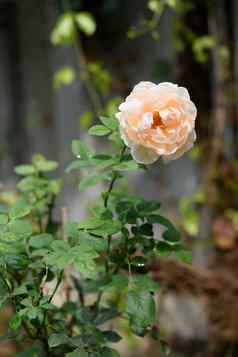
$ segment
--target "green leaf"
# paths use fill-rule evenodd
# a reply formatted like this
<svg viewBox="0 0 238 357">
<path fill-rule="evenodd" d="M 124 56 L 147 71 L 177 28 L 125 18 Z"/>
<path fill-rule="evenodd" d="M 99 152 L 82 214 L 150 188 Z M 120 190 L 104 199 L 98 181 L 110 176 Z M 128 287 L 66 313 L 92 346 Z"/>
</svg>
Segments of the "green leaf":
<svg viewBox="0 0 238 357">
<path fill-rule="evenodd" d="M 139 199 L 141 200 L 136 204 L 136 209 L 138 213 L 141 217 L 143 217 L 147 215 L 152 213 L 152 212 L 156 211 L 161 207 L 161 203 L 160 202 L 152 201 L 147 201 L 143 199 Z"/>
<path fill-rule="evenodd" d="M 89 130 L 88 132 L 90 135 L 103 136 L 107 135 L 112 132 L 111 131 L 111 130 L 106 127 L 102 125 L 94 125 L 96 126 L 92 126 Z"/>
<path fill-rule="evenodd" d="M 74 258 L 67 253 L 66 252 L 64 253 L 61 251 L 55 251 L 55 252 L 48 254 L 45 259 L 46 263 L 47 264 L 52 266 L 59 270 L 63 270 L 64 269 L 68 266 L 73 263 Z"/>
<path fill-rule="evenodd" d="M 153 236 L 153 228 L 152 224 L 146 223 L 142 224 L 140 227 L 139 225 L 138 231 L 140 235 L 151 236 Z"/>
<path fill-rule="evenodd" d="M 177 3 L 178 5 L 178 0 L 166 0 L 167 4 L 172 8 L 176 9 Z"/>
<path fill-rule="evenodd" d="M 115 220 L 105 221 L 104 221 L 103 225 L 102 225 L 99 227 L 92 230 L 92 233 L 102 236 L 112 235 L 117 233 L 121 231 L 122 226 L 121 221 L 113 219 Z"/>
<path fill-rule="evenodd" d="M 72 13 L 68 12 L 61 16 L 57 22 L 51 34 L 51 41 L 54 45 L 65 44 L 70 44 L 73 42 L 75 33 L 74 19 L 72 15 Z"/>
<path fill-rule="evenodd" d="M 70 247 L 69 243 L 63 240 L 57 239 L 58 240 L 54 240 L 51 245 L 52 249 L 56 251 L 60 251 L 65 253 L 66 252 L 70 249 Z"/>
<path fill-rule="evenodd" d="M 81 222 L 78 224 L 78 228 L 81 229 L 93 229 L 101 227 L 104 223 L 104 221 L 99 218 L 95 217 L 94 218 L 90 218 L 79 221 Z"/>
<path fill-rule="evenodd" d="M 99 351 L 99 356 L 102 357 L 120 357 L 119 351 L 118 353 L 116 350 L 105 346 L 106 347 L 102 347 Z"/>
<path fill-rule="evenodd" d="M 77 252 L 77 256 L 74 257 L 74 266 L 76 270 L 80 273 L 86 278 L 95 278 L 97 275 L 97 268 L 98 268 L 94 260 L 94 259 L 98 257 L 98 253 L 94 250 L 83 250 L 83 249 L 79 247 L 75 252 Z"/>
<path fill-rule="evenodd" d="M 101 308 L 98 313 L 95 319 L 94 320 L 95 325 L 101 325 L 110 320 L 112 320 L 116 318 L 119 314 L 118 310 L 114 307 L 109 307 L 111 308 Z"/>
<path fill-rule="evenodd" d="M 23 219 L 21 220 L 17 219 L 10 222 L 8 226 L 9 226 L 9 231 L 15 235 L 16 235 L 16 237 L 21 239 L 21 238 L 30 236 L 31 235 L 33 230 L 32 223 L 30 220 Z"/>
<path fill-rule="evenodd" d="M 137 163 L 133 160 L 130 161 L 124 162 L 123 162 L 119 164 L 114 166 L 114 169 L 120 171 L 133 171 L 138 170 L 139 167 Z"/>
<path fill-rule="evenodd" d="M 8 216 L 5 214 L 0 214 L 0 225 L 4 225 L 8 223 Z"/>
<path fill-rule="evenodd" d="M 84 130 L 88 130 L 91 125 L 92 125 L 93 121 L 93 117 L 94 117 L 92 112 L 90 111 L 86 111 L 80 116 L 79 120 L 79 124 L 81 129 Z"/>
<path fill-rule="evenodd" d="M 95 217 L 93 218 L 87 219 L 80 222 L 78 228 L 81 229 L 85 229 L 90 230 L 90 233 L 96 234 L 102 236 L 111 235 L 116 233 L 120 231 L 121 229 L 121 223 L 120 221 L 115 219 L 113 220 L 106 220 Z"/>
<path fill-rule="evenodd" d="M 88 12 L 80 12 L 75 15 L 75 19 L 78 26 L 80 30 L 86 34 L 86 35 L 90 36 L 94 34 L 96 30 L 96 24 L 93 16 Z"/>
<path fill-rule="evenodd" d="M 163 10 L 164 6 L 164 2 L 162 2 L 155 0 L 149 0 L 148 4 L 148 8 L 153 12 L 157 14 L 157 16 L 160 16 Z"/>
<path fill-rule="evenodd" d="M 55 333 L 51 335 L 50 334 L 48 341 L 49 347 L 51 348 L 56 347 L 63 344 L 67 344 L 67 343 L 69 339 L 67 335 L 63 333 Z"/>
<path fill-rule="evenodd" d="M 192 48 L 195 56 L 196 60 L 201 63 L 205 63 L 208 60 L 209 56 L 209 50 L 211 50 L 216 44 L 215 40 L 212 36 L 204 35 L 206 36 L 201 36 L 194 39 Z"/>
<path fill-rule="evenodd" d="M 82 190 L 86 189 L 87 188 L 95 185 L 101 181 L 106 180 L 107 178 L 107 176 L 103 175 L 97 175 L 93 174 L 95 175 L 88 176 L 82 179 L 79 184 L 79 189 Z"/>
<path fill-rule="evenodd" d="M 180 233 L 167 218 L 164 217 L 159 215 L 152 215 L 149 217 L 149 221 L 152 223 L 157 223 L 167 228 L 163 234 L 163 238 L 168 241 L 171 242 L 177 242 L 181 239 L 180 234 Z"/>
<path fill-rule="evenodd" d="M 97 169 L 100 170 L 104 170 L 109 169 L 114 165 L 116 160 L 117 160 L 117 158 L 113 158 L 109 160 L 100 161 L 102 162 L 97 161 L 96 165 L 95 163 Z"/>
<path fill-rule="evenodd" d="M 26 177 L 20 181 L 19 182 L 17 185 L 18 189 L 22 192 L 25 192 L 34 191 L 34 189 L 38 186 L 39 180 L 39 178 L 30 176 Z"/>
<path fill-rule="evenodd" d="M 159 290 L 159 284 L 153 280 L 152 279 L 150 276 L 146 275 L 135 275 L 133 278 L 132 283 L 133 287 L 140 290 L 144 290 L 155 293 Z"/>
<path fill-rule="evenodd" d="M 63 85 L 69 85 L 73 83 L 76 77 L 76 75 L 74 69 L 70 67 L 66 66 L 62 68 L 55 73 L 53 81 L 54 87 L 54 88 L 58 89 Z"/>
<path fill-rule="evenodd" d="M 7 285 L 3 279 L 1 277 L 0 279 L 0 308 L 7 302 L 9 295 L 9 293 Z"/>
<path fill-rule="evenodd" d="M 109 331 L 111 330 L 107 331 L 103 331 L 103 334 L 107 341 L 114 343 L 115 343 L 119 342 L 122 338 L 117 332 L 113 331 Z"/>
<path fill-rule="evenodd" d="M 60 240 L 56 240 L 50 245 L 53 251 L 48 254 L 45 258 L 46 263 L 62 271 L 67 265 L 74 264 L 75 269 L 82 274 L 85 278 L 95 278 L 97 274 L 97 266 L 93 260 L 99 256 L 97 251 L 98 247 L 94 248 L 91 241 L 83 240 L 79 240 L 79 244 L 71 248 L 67 242 Z"/>
<path fill-rule="evenodd" d="M 69 253 L 73 258 L 73 262 L 76 270 L 81 273 L 84 277 L 93 278 L 95 278 L 97 274 L 97 266 L 95 263 L 94 259 L 99 257 L 97 256 L 99 256 L 97 251 L 92 245 L 90 241 L 84 240 L 81 239 L 78 246 L 72 247 Z"/>
<path fill-rule="evenodd" d="M 74 170 L 76 170 L 86 167 L 87 167 L 91 164 L 87 161 L 85 161 L 78 159 L 80 160 L 75 160 L 70 163 L 67 167 L 65 171 L 67 174 Z"/>
<path fill-rule="evenodd" d="M 23 295 L 28 294 L 28 289 L 27 291 L 26 285 L 20 285 L 19 287 L 15 288 L 12 294 L 14 296 Z"/>
<path fill-rule="evenodd" d="M 10 320 L 9 325 L 11 329 L 16 330 L 21 326 L 22 320 L 21 316 L 17 313 L 13 315 Z"/>
<path fill-rule="evenodd" d="M 129 318 L 130 325 L 133 331 L 137 334 L 143 336 L 145 333 L 145 329 L 154 324 L 155 320 L 155 303 L 153 298 L 149 292 L 143 289 L 139 289 L 136 287 L 129 290 L 127 298 L 126 311 Z"/>
<path fill-rule="evenodd" d="M 100 120 L 105 126 L 113 131 L 115 131 L 118 127 L 118 121 L 115 116 L 111 117 L 100 116 Z"/>
<path fill-rule="evenodd" d="M 34 165 L 37 169 L 38 171 L 43 172 L 48 172 L 56 170 L 58 166 L 58 163 L 54 161 L 47 160 L 41 155 L 38 154 L 33 156 L 33 161 Z"/>
<path fill-rule="evenodd" d="M 66 357 L 89 357 L 89 356 L 88 352 L 84 351 L 80 348 L 77 349 L 72 352 L 66 354 Z"/>
<path fill-rule="evenodd" d="M 72 143 L 72 151 L 73 153 L 76 157 L 86 161 L 90 160 L 93 154 L 94 154 L 92 150 L 85 144 L 83 143 L 79 140 L 73 140 Z"/>
<path fill-rule="evenodd" d="M 119 162 L 119 160 L 118 156 L 114 156 L 102 154 L 98 154 L 100 155 L 94 155 L 92 159 L 93 164 L 96 165 L 97 169 L 101 169 L 102 170 L 107 168 Z"/>
<path fill-rule="evenodd" d="M 49 250 L 44 248 L 40 249 L 38 249 L 32 252 L 31 255 L 33 257 L 46 257 L 49 252 Z"/>
<path fill-rule="evenodd" d="M 118 274 L 113 275 L 111 280 L 110 283 L 104 286 L 104 289 L 109 290 L 107 289 L 112 290 L 110 289 L 117 291 L 124 293 L 123 292 L 126 288 L 127 290 L 128 284 L 128 277 L 124 275 L 118 273 Z"/>
<path fill-rule="evenodd" d="M 33 320 L 38 319 L 40 323 L 42 323 L 44 316 L 42 309 L 37 307 L 32 307 L 34 308 L 30 307 L 32 308 L 27 309 L 27 317 L 31 320 Z"/>
<path fill-rule="evenodd" d="M 173 246 L 167 242 L 163 241 L 158 241 L 158 243 L 156 245 L 156 254 L 157 252 L 158 256 L 162 256 L 166 257 L 170 255 L 173 251 Z"/>
<path fill-rule="evenodd" d="M 94 249 L 98 252 L 105 251 L 107 248 L 107 241 L 104 239 L 103 238 L 90 235 L 84 232 L 80 232 L 79 234 L 79 238 L 78 242 L 81 244 L 81 248 L 83 245 L 86 249 L 86 246 L 90 246 L 89 247 Z"/>
<path fill-rule="evenodd" d="M 159 287 L 151 278 L 147 276 L 137 275 L 131 280 L 127 298 L 126 311 L 129 318 L 130 325 L 133 331 L 138 335 L 143 336 L 145 333 L 147 328 L 153 325 L 155 321 L 155 304 L 153 296 L 150 294 L 157 291 Z"/>
<path fill-rule="evenodd" d="M 16 174 L 23 176 L 34 175 L 36 172 L 36 170 L 34 166 L 33 165 L 29 165 L 25 164 L 27 165 L 19 165 L 15 167 L 15 170 Z"/>
<path fill-rule="evenodd" d="M 69 238 L 70 237 L 71 237 L 75 239 L 78 239 L 79 236 L 78 223 L 74 222 L 69 222 L 64 225 L 64 230 Z"/>
<path fill-rule="evenodd" d="M 49 180 L 48 183 L 48 191 L 54 194 L 54 195 L 58 195 L 60 193 L 62 186 L 62 180 L 60 179 L 52 179 L 54 180 Z"/>
<path fill-rule="evenodd" d="M 21 218 L 27 215 L 31 212 L 31 208 L 29 206 L 23 199 L 19 199 L 11 208 L 9 212 L 10 219 L 16 219 Z"/>
<path fill-rule="evenodd" d="M 74 258 L 70 253 L 71 253 L 71 249 L 68 243 L 62 240 L 56 240 L 52 242 L 51 247 L 53 251 L 48 254 L 45 258 L 46 264 L 48 264 L 61 270 L 73 262 Z"/>
<path fill-rule="evenodd" d="M 106 106 L 105 112 L 107 116 L 114 116 L 117 121 L 119 120 L 115 117 L 115 114 L 118 110 L 119 105 L 123 102 L 123 98 L 117 96 L 112 98 L 107 101 Z"/>
<path fill-rule="evenodd" d="M 95 313 L 92 308 L 88 305 L 89 306 L 82 306 L 77 309 L 77 311 L 75 311 L 75 316 L 77 320 L 80 324 L 85 324 L 86 326 L 85 322 L 87 322 L 88 325 L 94 322 L 95 317 L 96 317 Z M 71 341 L 74 346 L 80 347 L 82 340 L 79 339 L 75 337 Z M 95 329 L 95 326 L 93 326 L 91 327 Z M 86 333 L 86 331 L 83 332 Z"/>
<path fill-rule="evenodd" d="M 192 251 L 187 248 L 179 244 L 176 244 L 174 247 L 174 251 L 176 256 L 182 261 L 187 264 L 191 264 L 192 262 Z"/>
<path fill-rule="evenodd" d="M 113 142 L 116 147 L 118 148 L 122 148 L 124 144 L 120 135 L 118 131 L 116 131 L 114 132 L 108 136 L 108 139 Z"/>
<path fill-rule="evenodd" d="M 30 238 L 29 243 L 30 246 L 37 249 L 45 248 L 49 247 L 53 240 L 53 236 L 50 234 L 44 233 L 42 234 L 36 235 Z"/>
</svg>

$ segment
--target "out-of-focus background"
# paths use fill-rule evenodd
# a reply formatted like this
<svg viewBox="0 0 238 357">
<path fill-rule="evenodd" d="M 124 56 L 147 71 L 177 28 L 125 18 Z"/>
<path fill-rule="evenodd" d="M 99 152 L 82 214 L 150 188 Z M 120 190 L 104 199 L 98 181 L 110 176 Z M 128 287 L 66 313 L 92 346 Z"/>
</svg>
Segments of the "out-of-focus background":
<svg viewBox="0 0 238 357">
<path fill-rule="evenodd" d="M 69 206 L 71 216 L 76 218 L 83 214 L 82 206 L 95 196 L 94 190 L 82 195 L 78 190 L 76 177 L 65 174 L 65 168 L 71 160 L 71 140 L 79 137 L 88 142 L 87 127 L 96 122 L 99 114 L 111 114 L 117 110 L 118 105 L 138 81 L 147 80 L 155 82 L 172 81 L 188 88 L 191 97 L 198 109 L 197 128 L 198 140 L 193 150 L 182 158 L 167 165 L 159 162 L 147 173 L 132 176 L 132 190 L 145 196 L 161 199 L 169 216 L 177 222 L 189 243 L 199 238 L 200 244 L 193 244 L 195 264 L 206 265 L 210 250 L 211 237 L 218 249 L 234 249 L 238 230 L 238 163 L 237 159 L 238 145 L 237 134 L 238 104 L 238 0 L 39 0 L 0 0 L 0 187 L 1 199 L 6 199 L 6 192 L 13 190 L 16 180 L 14 165 L 29 162 L 33 153 L 41 153 L 48 158 L 59 162 L 59 174 L 65 176 L 65 185 L 58 206 Z M 78 16 L 76 32 L 68 15 L 72 11 Z M 103 145 L 97 140 L 94 145 Z"/>
<path fill-rule="evenodd" d="M 209 43 L 206 4 L 199 1 L 178 1 L 179 14 L 176 9 L 176 1 L 166 1 L 108 0 L 96 1 L 90 0 L 65 2 L 60 0 L 36 0 L 6 1 L 1 0 L 0 37 L 1 56 L 0 75 L 1 80 L 0 113 L 0 176 L 1 182 L 8 184 L 15 180 L 13 168 L 17 164 L 29 161 L 32 154 L 36 152 L 42 153 L 47 157 L 59 161 L 62 174 L 71 157 L 71 140 L 84 135 L 85 129 L 96 118 L 90 114 L 100 110 L 115 111 L 121 98 L 125 97 L 137 82 L 142 80 L 161 81 L 176 81 L 188 87 L 193 100 L 199 108 L 198 126 L 207 125 L 210 109 L 212 76 L 210 63 L 198 64 L 195 57 L 200 54 L 192 52 L 193 43 L 188 43 L 185 37 L 195 36 L 196 40 L 201 35 L 206 35 Z M 152 196 L 156 191 L 172 199 L 189 194 L 197 189 L 198 174 L 196 163 L 187 156 L 169 166 L 159 165 L 154 169 L 154 180 L 148 179 L 147 193 Z M 88 36 L 82 29 L 76 41 L 80 41 L 80 49 L 75 48 L 75 43 L 67 43 L 67 39 L 58 42 L 53 37 L 52 32 L 61 16 L 69 10 L 68 6 L 76 12 L 87 11 L 95 18 L 96 30 Z M 65 198 L 71 197 L 70 202 L 74 214 L 77 214 L 77 198 L 71 188 Z M 67 18 L 57 32 L 64 31 L 67 38 Z M 207 56 L 206 43 L 205 48 L 199 49 L 203 56 Z M 89 76 L 84 76 L 85 66 Z M 178 25 L 186 28 L 177 30 Z M 184 17 L 180 20 L 181 10 Z"/>
</svg>

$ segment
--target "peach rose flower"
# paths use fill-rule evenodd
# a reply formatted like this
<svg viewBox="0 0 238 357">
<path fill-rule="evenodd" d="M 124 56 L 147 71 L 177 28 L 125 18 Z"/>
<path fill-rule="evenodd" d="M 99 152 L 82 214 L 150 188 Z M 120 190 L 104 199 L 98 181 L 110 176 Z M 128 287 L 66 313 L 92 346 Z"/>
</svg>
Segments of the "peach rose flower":
<svg viewBox="0 0 238 357">
<path fill-rule="evenodd" d="M 167 82 L 161 83 L 157 85 L 151 82 L 141 82 L 134 87 L 131 93 L 119 107 L 120 112 L 116 114 L 120 124 L 120 130 L 122 138 L 126 145 L 130 147 L 133 158 L 139 163 L 146 164 L 150 164 L 154 162 L 161 156 L 166 161 L 177 159 L 193 146 L 194 141 L 196 140 L 195 125 L 195 120 L 197 113 L 196 107 L 192 101 L 186 88 Z"/>
</svg>

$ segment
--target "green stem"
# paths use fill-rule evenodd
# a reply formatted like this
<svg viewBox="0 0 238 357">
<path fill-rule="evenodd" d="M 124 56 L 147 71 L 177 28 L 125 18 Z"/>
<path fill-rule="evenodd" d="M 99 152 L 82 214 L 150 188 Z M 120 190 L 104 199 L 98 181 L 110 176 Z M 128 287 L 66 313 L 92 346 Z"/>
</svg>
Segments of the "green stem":
<svg viewBox="0 0 238 357">
<path fill-rule="evenodd" d="M 104 203 L 104 207 L 107 208 L 108 206 L 108 204 L 109 198 L 116 182 L 118 178 L 118 177 L 114 171 L 113 177 L 111 181 L 107 192 L 105 196 Z M 107 256 L 109 256 L 110 252 L 112 236 L 110 235 L 109 234 L 108 239 Z M 122 146 L 124 147 L 121 150 L 120 155 L 119 162 L 121 162 L 126 149 L 126 146 Z M 106 261 L 106 271 L 108 274 L 109 268 L 108 261 Z"/>
<path fill-rule="evenodd" d="M 57 282 L 53 291 L 50 297 L 49 298 L 48 302 L 51 303 L 61 283 L 63 279 L 63 273 L 65 272 L 61 271 L 57 280 Z M 45 310 L 44 315 L 42 325 L 43 330 L 45 328 L 45 324 L 46 316 L 47 314 Z M 40 332 L 40 331 L 39 329 L 38 332 L 38 336 Z"/>
<path fill-rule="evenodd" d="M 79 64 L 80 70 L 79 76 L 82 81 L 83 81 L 88 94 L 89 98 L 90 99 L 95 116 L 98 117 L 102 114 L 103 110 L 103 104 L 99 95 L 94 87 L 92 83 L 90 74 L 88 70 L 88 65 L 81 41 L 81 37 L 78 28 L 77 24 L 74 22 L 75 31 L 73 43 L 77 60 Z M 65 12 L 68 11 L 72 12 L 71 5 L 69 0 L 64 0 L 64 6 Z"/>
<path fill-rule="evenodd" d="M 36 336 L 41 340 L 44 346 L 46 356 L 50 356 L 50 352 L 48 344 L 48 336 L 47 329 L 45 324 L 47 315 L 47 313 L 45 310 L 42 323 L 40 328 L 39 328 Z M 53 291 L 48 301 L 51 303 L 61 283 L 63 279 L 63 271 L 61 271 L 57 280 L 57 282 Z"/>
<path fill-rule="evenodd" d="M 55 201 L 56 197 L 54 196 L 52 196 L 51 200 L 48 206 L 48 220 L 46 230 L 47 231 L 49 227 L 53 224 L 53 212 L 55 204 Z"/>
<path fill-rule="evenodd" d="M 107 208 L 108 204 L 108 200 L 110 195 L 112 191 L 114 186 L 117 179 L 117 177 L 115 173 L 114 172 L 113 178 L 110 183 L 108 190 L 105 196 L 104 203 L 104 207 Z"/>
<path fill-rule="evenodd" d="M 104 207 L 107 208 L 108 206 L 109 199 L 118 177 L 114 171 L 113 176 L 113 177 L 110 183 L 104 199 Z M 99 306 L 103 293 L 101 290 L 98 294 L 96 303 L 95 304 L 96 310 L 98 310 Z M 112 236 L 110 234 L 108 237 L 107 253 L 107 257 L 109 256 L 111 247 Z M 121 162 L 123 158 L 123 156 L 126 150 L 126 146 L 122 146 L 124 147 L 121 150 L 120 155 L 119 162 Z M 107 258 L 105 262 L 105 267 L 106 273 L 108 276 L 109 272 L 109 266 Z"/>
<path fill-rule="evenodd" d="M 88 66 L 86 58 L 83 49 L 81 41 L 80 35 L 77 30 L 77 34 L 75 36 L 74 46 L 76 55 L 79 63 L 80 69 L 80 77 L 83 81 L 92 105 L 95 116 L 98 117 L 102 115 L 103 109 L 103 105 L 102 105 L 100 97 L 91 82 L 91 78 L 90 74 L 88 70 Z"/>
<path fill-rule="evenodd" d="M 108 191 L 106 193 L 104 200 L 104 206 L 106 209 L 108 205 L 108 201 L 111 193 L 118 178 L 118 177 L 114 171 L 113 173 L 113 177 L 109 185 Z M 121 150 L 120 155 L 119 162 L 121 162 L 123 158 L 123 156 L 126 150 L 126 146 L 122 146 L 124 147 Z"/>
</svg>

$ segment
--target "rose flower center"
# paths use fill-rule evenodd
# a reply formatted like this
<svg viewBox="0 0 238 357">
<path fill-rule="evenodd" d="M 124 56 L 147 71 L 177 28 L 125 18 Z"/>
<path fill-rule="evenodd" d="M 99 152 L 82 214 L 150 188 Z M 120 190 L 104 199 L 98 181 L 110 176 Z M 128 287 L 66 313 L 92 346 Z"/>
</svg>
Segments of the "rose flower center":
<svg viewBox="0 0 238 357">
<path fill-rule="evenodd" d="M 153 114 L 153 122 L 151 126 L 151 129 L 155 129 L 159 127 L 162 129 L 166 127 L 165 126 L 160 115 L 159 111 L 154 111 Z"/>
</svg>

